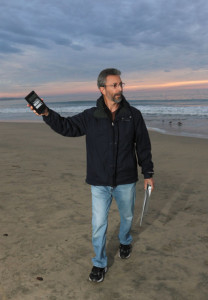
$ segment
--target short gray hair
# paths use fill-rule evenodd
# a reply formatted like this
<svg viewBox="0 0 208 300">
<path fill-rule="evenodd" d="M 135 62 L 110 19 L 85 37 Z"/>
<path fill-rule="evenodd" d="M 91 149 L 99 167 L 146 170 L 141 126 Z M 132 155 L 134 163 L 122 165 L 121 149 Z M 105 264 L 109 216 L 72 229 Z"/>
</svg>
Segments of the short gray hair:
<svg viewBox="0 0 208 300">
<path fill-rule="evenodd" d="M 102 70 L 98 76 L 97 80 L 97 84 L 98 88 L 105 86 L 106 82 L 106 80 L 107 76 L 112 75 L 116 75 L 120 76 L 121 74 L 121 73 L 118 69 L 112 68 L 108 68 L 103 70 Z"/>
</svg>

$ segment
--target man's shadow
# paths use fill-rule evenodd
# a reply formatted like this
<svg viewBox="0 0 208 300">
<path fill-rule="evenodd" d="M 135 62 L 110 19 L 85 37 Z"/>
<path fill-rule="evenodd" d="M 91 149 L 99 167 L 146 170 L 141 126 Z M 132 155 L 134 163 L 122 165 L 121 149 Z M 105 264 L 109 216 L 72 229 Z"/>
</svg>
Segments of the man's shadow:
<svg viewBox="0 0 208 300">
<path fill-rule="evenodd" d="M 137 190 L 136 193 L 137 194 L 135 204 L 134 213 L 134 217 L 132 225 L 131 236 L 132 234 L 133 240 L 132 245 L 139 240 L 139 233 L 145 229 L 145 227 L 140 227 L 139 224 L 139 220 L 143 202 L 143 199 L 142 199 L 144 195 L 143 191 Z M 113 266 L 114 262 L 116 256 L 118 256 L 119 250 L 119 246 L 120 244 L 118 236 L 120 227 L 120 223 L 119 221 L 109 240 L 108 241 L 106 248 L 106 252 L 108 259 L 108 267 L 109 267 Z M 119 213 L 117 206 L 117 213 Z M 116 202 L 114 198 L 112 200 Z M 111 203 L 114 205 L 116 204 Z M 115 205 L 114 208 L 115 210 Z M 120 222 L 120 217 L 119 220 Z"/>
<path fill-rule="evenodd" d="M 108 266 L 109 268 L 113 266 L 115 258 L 118 254 L 119 248 L 120 243 L 118 237 L 119 232 L 120 224 L 118 224 L 115 229 L 109 240 L 107 244 L 106 251 L 108 259 Z M 139 220 L 140 220 L 140 216 L 139 213 L 141 212 L 136 211 L 133 222 L 132 227 L 131 234 L 133 238 L 132 246 L 133 245 L 139 240 L 139 235 L 147 228 L 148 224 L 146 223 L 140 227 Z"/>
<path fill-rule="evenodd" d="M 120 226 L 120 224 L 119 223 L 116 227 L 116 228 L 111 236 L 109 241 L 108 241 L 106 249 L 106 253 L 108 258 L 108 266 L 109 268 L 113 266 L 116 254 L 117 256 L 118 254 L 118 249 L 120 244 L 119 243 L 118 235 Z"/>
<path fill-rule="evenodd" d="M 134 218 L 133 220 L 131 234 L 133 238 L 132 246 L 139 241 L 140 234 L 148 228 L 160 215 L 161 210 L 162 210 L 166 203 L 166 199 L 164 196 L 164 199 L 160 199 L 159 203 L 155 203 L 155 199 L 157 198 L 157 191 L 154 191 L 153 199 L 150 198 L 150 203 L 148 211 L 148 214 L 144 216 L 142 224 L 142 226 L 140 226 L 140 221 L 143 203 L 144 197 L 144 190 L 141 189 L 140 185 L 139 188 L 136 193 L 137 195 L 137 199 L 135 203 L 134 214 Z M 106 251 L 108 259 L 108 267 L 112 267 L 114 263 L 115 258 L 118 254 L 119 245 L 120 245 L 118 237 L 120 225 L 119 221 L 108 242 L 106 247 Z"/>
</svg>

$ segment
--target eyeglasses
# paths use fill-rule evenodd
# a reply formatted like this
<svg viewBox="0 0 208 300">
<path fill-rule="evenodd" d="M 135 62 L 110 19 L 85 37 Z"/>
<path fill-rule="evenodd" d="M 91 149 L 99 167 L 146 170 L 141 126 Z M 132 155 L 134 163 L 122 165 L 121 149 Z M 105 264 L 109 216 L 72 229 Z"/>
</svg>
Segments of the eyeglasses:
<svg viewBox="0 0 208 300">
<path fill-rule="evenodd" d="M 104 85 L 104 87 L 108 87 L 109 86 L 114 88 L 115 89 L 119 87 L 123 88 L 125 85 L 125 83 L 121 82 L 119 83 L 115 83 L 111 85 Z"/>
</svg>

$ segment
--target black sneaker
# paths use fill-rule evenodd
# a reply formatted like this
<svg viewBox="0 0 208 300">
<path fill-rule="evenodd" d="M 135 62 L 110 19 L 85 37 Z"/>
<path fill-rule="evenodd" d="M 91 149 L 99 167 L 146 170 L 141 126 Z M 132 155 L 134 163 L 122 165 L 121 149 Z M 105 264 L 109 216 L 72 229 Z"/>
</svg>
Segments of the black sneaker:
<svg viewBox="0 0 208 300">
<path fill-rule="evenodd" d="M 119 249 L 119 257 L 123 259 L 129 258 L 130 257 L 131 249 L 132 251 L 132 246 L 131 244 L 127 245 L 120 244 Z"/>
<path fill-rule="evenodd" d="M 98 268 L 100 267 L 93 266 L 92 270 L 89 276 L 89 280 L 93 282 L 102 282 L 104 279 L 105 274 L 107 271 L 107 267 L 103 268 Z"/>
</svg>

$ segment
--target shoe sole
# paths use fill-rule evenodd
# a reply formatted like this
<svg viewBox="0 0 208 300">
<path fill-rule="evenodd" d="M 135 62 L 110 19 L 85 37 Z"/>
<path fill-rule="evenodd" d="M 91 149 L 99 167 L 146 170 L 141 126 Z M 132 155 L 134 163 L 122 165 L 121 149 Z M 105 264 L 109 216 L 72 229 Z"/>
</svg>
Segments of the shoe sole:
<svg viewBox="0 0 208 300">
<path fill-rule="evenodd" d="M 108 269 L 109 268 L 105 267 L 103 275 L 101 279 L 97 281 L 96 280 L 92 280 L 89 276 L 89 280 L 90 282 L 99 283 L 103 281 L 106 273 L 107 273 Z"/>
<path fill-rule="evenodd" d="M 119 258 L 124 259 L 128 259 L 131 255 L 130 253 L 129 255 L 125 257 L 121 257 L 119 252 L 118 256 Z"/>
</svg>

